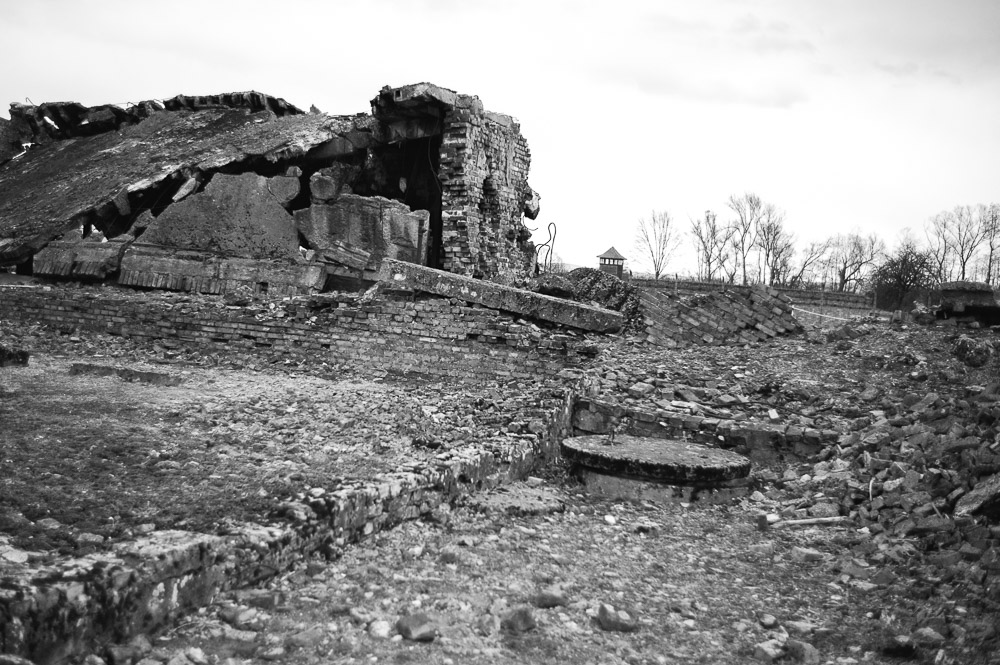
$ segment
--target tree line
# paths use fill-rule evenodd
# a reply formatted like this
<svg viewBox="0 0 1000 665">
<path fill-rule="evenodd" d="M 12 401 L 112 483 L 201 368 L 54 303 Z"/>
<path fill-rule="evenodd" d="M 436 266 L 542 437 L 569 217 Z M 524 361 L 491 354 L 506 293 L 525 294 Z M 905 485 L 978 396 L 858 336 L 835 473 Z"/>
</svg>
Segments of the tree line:
<svg viewBox="0 0 1000 665">
<path fill-rule="evenodd" d="M 924 226 L 921 238 L 908 229 L 902 233 L 892 251 L 876 233 L 863 234 L 857 231 L 832 235 L 826 239 L 800 247 L 785 225 L 785 212 L 752 192 L 729 196 L 723 218 L 708 209 L 701 218 L 691 219 L 685 230 L 667 212 L 657 211 L 639 220 L 635 247 L 643 263 L 651 265 L 654 280 L 667 273 L 671 258 L 687 239 L 695 255 L 698 280 L 738 284 L 763 284 L 797 288 L 822 288 L 842 292 L 875 292 L 879 303 L 896 308 L 916 290 L 929 289 L 941 282 L 957 280 L 983 281 L 995 286 L 1000 282 L 1000 204 L 961 205 L 933 216 Z"/>
</svg>

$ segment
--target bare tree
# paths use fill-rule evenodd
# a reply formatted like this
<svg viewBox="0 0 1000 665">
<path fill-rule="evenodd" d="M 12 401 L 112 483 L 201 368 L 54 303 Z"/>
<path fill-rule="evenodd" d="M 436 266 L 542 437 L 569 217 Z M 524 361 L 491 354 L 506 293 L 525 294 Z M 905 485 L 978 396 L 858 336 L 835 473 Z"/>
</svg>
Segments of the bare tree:
<svg viewBox="0 0 1000 665">
<path fill-rule="evenodd" d="M 780 237 L 774 247 L 771 255 L 770 274 L 770 285 L 787 285 L 792 272 L 792 263 L 795 253 L 794 237 L 790 234 L 785 233 Z"/>
<path fill-rule="evenodd" d="M 858 288 L 879 259 L 884 253 L 885 246 L 882 240 L 874 234 L 864 237 L 856 233 L 845 235 L 839 235 L 832 239 L 828 263 L 829 268 L 836 283 L 836 290 L 841 292 L 848 291 L 854 291 Z"/>
<path fill-rule="evenodd" d="M 730 243 L 742 274 L 742 284 L 746 285 L 748 281 L 747 268 L 747 257 L 755 246 L 757 241 L 757 232 L 759 222 L 764 213 L 765 205 L 758 195 L 748 192 L 739 197 L 731 195 L 726 203 L 736 216 L 730 223 L 732 231 Z"/>
<path fill-rule="evenodd" d="M 787 271 L 787 264 L 793 248 L 793 238 L 784 228 L 784 213 L 780 211 L 772 204 L 766 204 L 757 225 L 757 245 L 760 256 L 759 265 L 759 280 L 763 283 L 772 285 L 780 281 L 783 270 Z"/>
<path fill-rule="evenodd" d="M 927 231 L 930 255 L 939 281 L 948 281 L 954 277 L 964 281 L 970 277 L 969 269 L 973 257 L 987 236 L 988 230 L 984 226 L 984 216 L 979 214 L 979 210 L 967 205 L 958 205 L 951 211 L 944 211 L 932 217 Z"/>
<path fill-rule="evenodd" d="M 649 259 L 653 269 L 654 279 L 658 280 L 665 270 L 668 260 L 679 245 L 681 240 L 681 233 L 667 212 L 653 210 L 649 218 L 640 218 L 635 241 L 636 249 L 644 259 Z"/>
<path fill-rule="evenodd" d="M 813 271 L 816 267 L 820 266 L 826 261 L 828 252 L 830 248 L 831 240 L 828 239 L 821 242 L 812 242 L 802 253 L 802 257 L 798 264 L 796 271 L 787 278 L 787 284 L 794 286 L 800 286 Z"/>
<path fill-rule="evenodd" d="M 925 233 L 928 243 L 928 255 L 932 265 L 932 270 L 935 281 L 940 282 L 950 281 L 952 276 L 953 252 L 950 242 L 948 229 L 949 223 L 948 213 L 939 213 L 929 220 L 925 228 Z"/>
<path fill-rule="evenodd" d="M 971 259 L 984 239 L 984 234 L 981 217 L 975 214 L 971 206 L 957 206 L 950 214 L 949 234 L 951 245 L 954 251 L 958 267 L 960 280 L 967 280 L 967 268 Z"/>
<path fill-rule="evenodd" d="M 983 231 L 983 240 L 986 250 L 986 254 L 984 258 L 985 268 L 985 281 L 992 285 L 996 278 L 996 264 L 1000 256 L 1000 204 L 992 203 L 987 205 L 981 204 L 977 206 L 977 211 Z"/>
<path fill-rule="evenodd" d="M 721 273 L 728 258 L 727 253 L 730 231 L 729 227 L 723 226 L 718 223 L 716 215 L 711 211 L 706 211 L 704 219 L 691 220 L 691 233 L 694 241 L 697 254 L 699 279 L 710 280 L 715 278 L 717 273 Z"/>
</svg>

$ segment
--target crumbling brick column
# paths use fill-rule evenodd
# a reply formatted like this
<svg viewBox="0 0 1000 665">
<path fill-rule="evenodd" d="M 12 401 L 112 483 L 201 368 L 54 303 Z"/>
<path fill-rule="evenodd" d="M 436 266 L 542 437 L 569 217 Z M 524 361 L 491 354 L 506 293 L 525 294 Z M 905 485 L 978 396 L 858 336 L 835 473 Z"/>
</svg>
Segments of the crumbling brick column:
<svg viewBox="0 0 1000 665">
<path fill-rule="evenodd" d="M 463 275 L 490 276 L 529 271 L 534 251 L 526 242 L 528 235 L 522 222 L 526 202 L 535 195 L 526 183 L 530 162 L 530 151 L 517 123 L 509 117 L 484 111 L 478 99 L 462 96 L 454 107 L 449 109 L 444 119 L 444 134 L 440 152 L 440 178 L 442 186 L 442 217 L 443 269 Z"/>
</svg>

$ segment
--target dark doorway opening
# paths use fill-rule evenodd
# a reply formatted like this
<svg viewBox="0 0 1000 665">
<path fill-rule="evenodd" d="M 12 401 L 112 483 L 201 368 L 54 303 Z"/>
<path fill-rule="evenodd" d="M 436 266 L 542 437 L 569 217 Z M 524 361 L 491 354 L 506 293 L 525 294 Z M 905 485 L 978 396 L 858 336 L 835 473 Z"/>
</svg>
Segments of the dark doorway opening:
<svg viewBox="0 0 1000 665">
<path fill-rule="evenodd" d="M 429 214 L 428 237 L 424 239 L 427 248 L 426 263 L 429 267 L 440 269 L 443 264 L 442 229 L 442 187 L 438 175 L 442 138 L 440 134 L 405 140 L 373 150 L 374 160 L 370 159 L 355 185 L 356 193 L 368 196 L 381 196 L 402 202 L 414 210 L 427 210 Z"/>
</svg>

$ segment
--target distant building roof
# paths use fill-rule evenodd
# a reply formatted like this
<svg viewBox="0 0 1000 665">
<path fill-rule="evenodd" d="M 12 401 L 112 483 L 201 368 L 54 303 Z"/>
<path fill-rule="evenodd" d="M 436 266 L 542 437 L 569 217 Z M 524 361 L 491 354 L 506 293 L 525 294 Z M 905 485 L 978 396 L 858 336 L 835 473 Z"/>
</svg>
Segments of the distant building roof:
<svg viewBox="0 0 1000 665">
<path fill-rule="evenodd" d="M 627 258 L 623 256 L 613 247 L 610 248 L 602 254 L 597 257 L 603 259 L 607 259 L 624 260 Z"/>
</svg>

